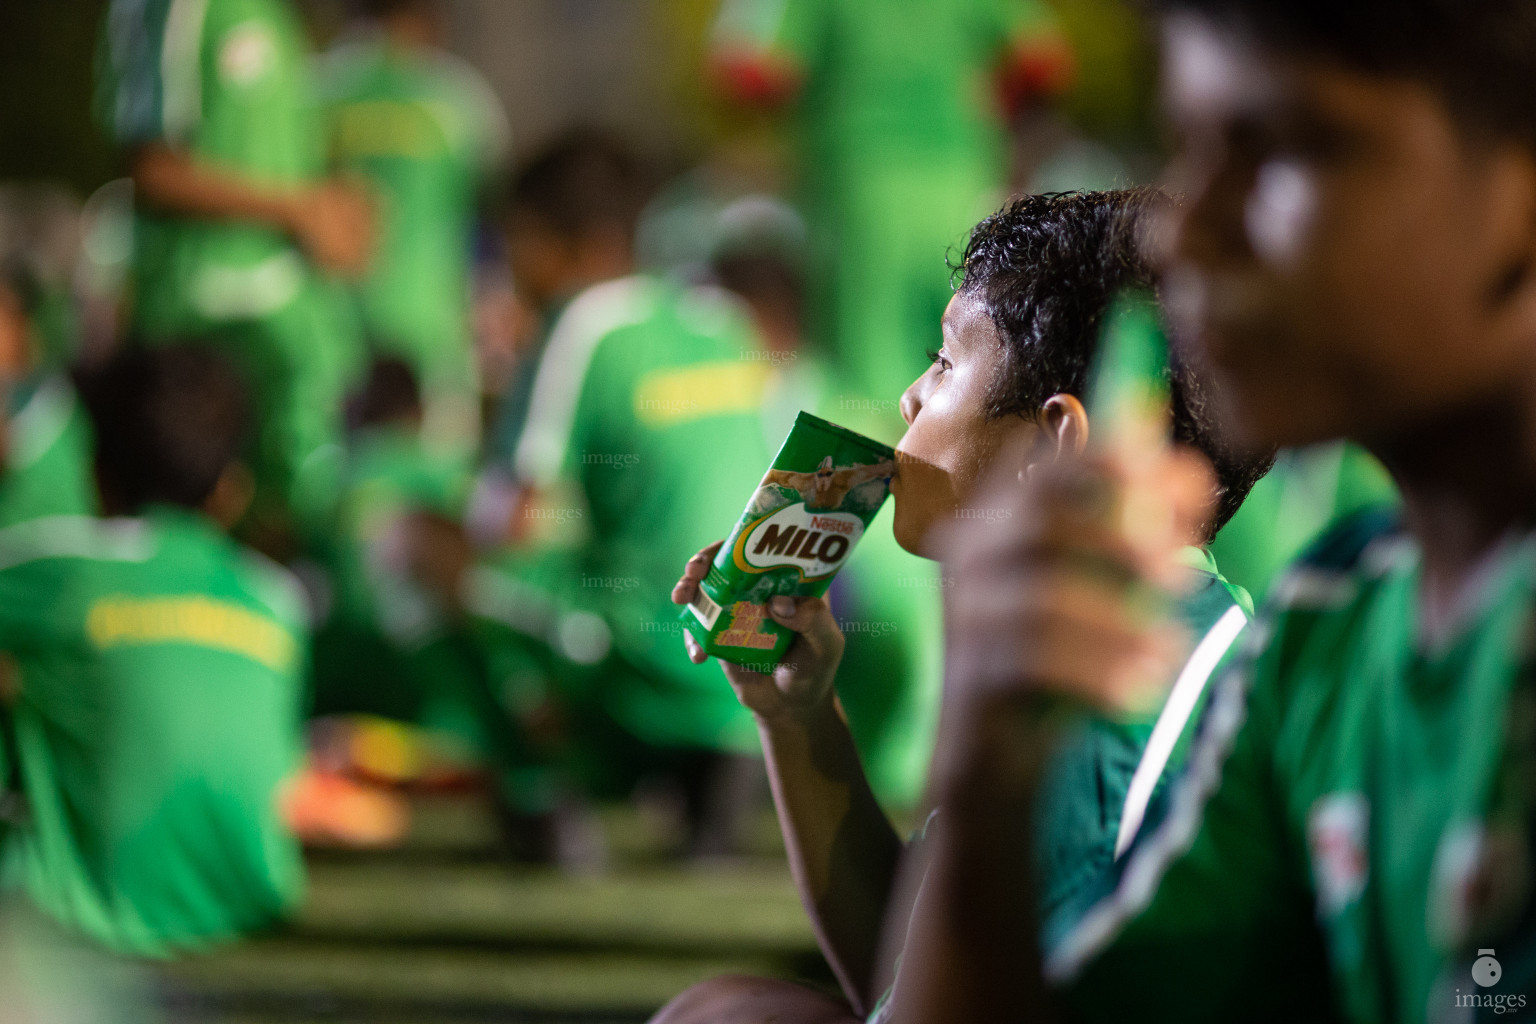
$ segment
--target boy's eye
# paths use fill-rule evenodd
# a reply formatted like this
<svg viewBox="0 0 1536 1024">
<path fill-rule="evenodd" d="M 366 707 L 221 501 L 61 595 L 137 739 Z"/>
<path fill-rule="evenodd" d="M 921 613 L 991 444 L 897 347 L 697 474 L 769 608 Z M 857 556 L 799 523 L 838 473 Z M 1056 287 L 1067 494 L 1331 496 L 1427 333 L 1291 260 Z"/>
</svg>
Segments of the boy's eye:
<svg viewBox="0 0 1536 1024">
<path fill-rule="evenodd" d="M 947 357 L 942 350 L 930 350 L 927 354 L 930 361 L 938 367 L 941 374 L 950 370 L 952 367 Z"/>
<path fill-rule="evenodd" d="M 1280 158 L 1326 167 L 1343 163 L 1355 155 L 1361 146 L 1358 134 L 1347 127 L 1307 111 L 1264 119 L 1244 119 L 1233 126 L 1229 138 L 1232 149 L 1257 164 L 1271 159 Z"/>
</svg>

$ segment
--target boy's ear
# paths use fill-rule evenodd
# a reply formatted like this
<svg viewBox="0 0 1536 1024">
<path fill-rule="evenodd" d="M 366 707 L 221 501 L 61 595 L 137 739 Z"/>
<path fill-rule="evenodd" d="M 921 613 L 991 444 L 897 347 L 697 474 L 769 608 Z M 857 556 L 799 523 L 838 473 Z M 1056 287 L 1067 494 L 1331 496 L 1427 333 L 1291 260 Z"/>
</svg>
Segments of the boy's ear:
<svg viewBox="0 0 1536 1024">
<path fill-rule="evenodd" d="M 1053 449 L 1053 458 L 1059 458 L 1068 453 L 1078 454 L 1086 450 L 1089 434 L 1089 422 L 1087 410 L 1078 398 L 1070 394 L 1058 393 L 1049 398 L 1042 406 L 1040 416 L 1043 438 Z"/>
<path fill-rule="evenodd" d="M 229 464 L 219 478 L 213 490 L 203 504 L 203 510 L 226 530 L 233 528 L 244 516 L 250 505 L 255 493 L 255 482 L 253 474 L 247 466 L 237 461 Z"/>
</svg>

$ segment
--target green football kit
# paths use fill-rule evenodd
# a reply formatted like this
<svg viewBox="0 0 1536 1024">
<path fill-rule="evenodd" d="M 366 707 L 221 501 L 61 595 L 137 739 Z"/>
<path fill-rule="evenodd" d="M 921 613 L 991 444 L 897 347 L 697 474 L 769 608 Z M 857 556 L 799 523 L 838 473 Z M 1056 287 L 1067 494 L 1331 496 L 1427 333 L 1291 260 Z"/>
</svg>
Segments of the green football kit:
<svg viewBox="0 0 1536 1024">
<path fill-rule="evenodd" d="M 407 655 L 440 634 L 446 626 L 443 610 L 409 580 L 401 531 L 408 515 L 421 510 L 456 519 L 462 512 L 466 482 L 458 467 L 430 455 L 421 441 L 419 429 L 388 424 L 356 432 L 349 445 L 335 532 L 328 540 L 324 562 L 329 571 L 331 600 L 314 639 L 314 714 L 371 713 L 410 722 L 420 722 L 426 694 L 409 668 Z"/>
<path fill-rule="evenodd" d="M 541 620 L 537 599 L 520 590 L 507 607 L 494 601 L 488 618 L 474 599 L 464 622 L 410 578 L 402 532 L 410 514 L 427 511 L 455 520 L 462 516 L 467 481 L 460 464 L 435 456 L 414 426 L 384 425 L 357 432 L 352 439 L 337 531 L 327 557 L 332 599 L 314 638 L 314 694 L 311 710 L 316 715 L 369 713 L 417 725 L 452 737 L 484 755 L 497 775 L 502 797 L 508 804 L 529 812 L 548 810 L 554 799 L 553 769 L 520 727 L 521 713 L 543 696 L 552 669 L 538 658 L 545 651 L 505 624 Z M 479 599 L 475 583 L 467 589 Z"/>
<path fill-rule="evenodd" d="M 11 397 L 15 407 L 9 416 L 7 446 L 0 478 L 0 528 L 38 517 L 61 515 L 92 515 L 98 508 L 92 469 L 92 435 L 90 423 L 70 382 L 60 374 L 46 374 L 24 383 Z"/>
<path fill-rule="evenodd" d="M 475 214 L 481 186 L 504 160 L 509 139 L 504 113 L 489 87 L 473 68 L 443 52 L 408 50 L 380 38 L 346 43 L 327 54 L 320 65 L 332 159 L 339 170 L 359 174 L 370 183 L 381 206 L 380 240 L 373 264 L 357 290 L 361 321 L 375 351 L 405 359 L 415 371 L 424 393 L 426 437 L 439 448 L 469 458 L 478 439 L 478 388 L 471 334 L 471 263 Z"/>
<path fill-rule="evenodd" d="M 523 407 L 509 415 L 501 449 L 511 453 L 511 470 L 518 480 L 553 499 L 527 512 L 577 520 L 587 536 L 574 557 L 569 600 L 598 614 L 607 625 L 619 670 L 602 673 L 601 706 L 632 735 L 654 746 L 756 751 L 758 742 L 752 719 L 711 665 L 691 665 L 682 653 L 677 610 L 668 599 L 682 561 L 730 528 L 770 462 L 758 415 L 771 364 L 755 358 L 757 342 L 743 313 L 725 293 L 712 289 L 689 289 L 655 277 L 635 276 L 594 285 L 571 300 L 554 318 Z"/>
<path fill-rule="evenodd" d="M 993 80 L 1009 55 L 1035 40 L 1060 40 L 1053 15 L 1039 0 L 907 0 L 896 17 L 884 0 L 727 0 L 717 20 L 712 48 L 721 61 L 745 58 L 797 80 L 801 198 L 813 232 L 812 321 L 855 395 L 880 401 L 900 394 L 925 368 L 924 356 L 952 292 L 945 256 L 1001 200 L 1005 174 L 1004 133 Z M 877 436 L 900 424 L 891 404 L 846 424 Z"/>
<path fill-rule="evenodd" d="M 1163 824 L 1133 852 L 1118 889 L 1052 951 L 1047 974 L 1065 985 L 1077 1015 L 1087 1019 L 1424 1021 L 1471 1019 L 1479 1009 L 1490 1019 L 1528 1006 L 1536 985 L 1533 963 L 1530 853 L 1536 719 L 1530 658 L 1535 550 L 1529 538 L 1512 537 L 1486 559 L 1452 627 L 1431 638 L 1420 628 L 1421 552 L 1390 511 L 1361 513 L 1333 530 L 1277 584 L 1236 665 L 1217 685 L 1189 763 Z"/>
<path fill-rule="evenodd" d="M 181 509 L 155 508 L 141 518 L 97 519 L 76 516 L 35 519 L 0 531 L 0 649 L 15 668 L 20 695 L 7 707 L 5 776 L 24 798 L 25 812 L 0 841 L 0 870 L 7 888 L 19 888 L 45 914 L 119 952 L 152 956 L 200 948 L 272 924 L 295 906 L 304 884 L 298 846 L 280 821 L 280 788 L 299 765 L 300 674 L 305 655 L 302 596 L 291 575 L 241 548 L 202 517 Z"/>
<path fill-rule="evenodd" d="M 1166 812 L 1169 787 L 1184 771 L 1210 694 L 1209 684 L 1248 628 L 1253 608 L 1247 592 L 1225 580 L 1207 549 L 1187 548 L 1181 557 L 1188 573 L 1188 584 L 1174 611 L 1194 642 L 1191 653 L 1173 680 L 1161 708 L 1144 716 L 1113 719 L 1088 715 L 1072 726 L 1051 758 L 1037 803 L 1033 872 L 1043 945 L 1049 949 L 1060 935 L 1069 934 L 1113 887 L 1140 837 L 1156 827 Z M 891 1011 L 889 989 L 870 1016 L 870 1022 L 888 1021 Z M 931 816 L 927 827 L 942 826 L 942 808 Z"/>
<path fill-rule="evenodd" d="M 357 326 L 337 283 L 322 275 L 286 234 L 269 226 L 165 214 L 142 207 L 136 213 L 131 284 L 133 330 L 148 343 L 207 338 L 222 345 L 243 364 L 253 384 L 261 428 L 255 465 L 265 495 L 288 505 L 302 518 L 323 514 L 336 491 L 341 399 L 362 358 Z M 99 114 L 120 147 L 162 144 L 205 164 L 275 188 L 303 188 L 321 181 L 325 172 L 323 123 L 302 26 L 286 0 L 113 0 L 107 11 L 100 56 Z"/>
<path fill-rule="evenodd" d="M 1330 526 L 1366 508 L 1386 505 L 1396 501 L 1396 490 L 1384 468 L 1364 450 L 1346 443 L 1337 442 L 1282 451 L 1269 473 L 1257 483 L 1211 545 L 1227 577 L 1247 588 L 1259 603 L 1281 571 L 1311 546 Z"/>
</svg>

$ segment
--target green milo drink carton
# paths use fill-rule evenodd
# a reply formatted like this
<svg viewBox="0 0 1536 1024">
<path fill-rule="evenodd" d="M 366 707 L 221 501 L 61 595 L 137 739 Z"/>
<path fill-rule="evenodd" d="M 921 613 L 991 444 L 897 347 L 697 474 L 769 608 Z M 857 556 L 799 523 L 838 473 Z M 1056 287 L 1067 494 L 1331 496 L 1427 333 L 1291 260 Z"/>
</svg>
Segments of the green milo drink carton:
<svg viewBox="0 0 1536 1024">
<path fill-rule="evenodd" d="M 765 604 L 773 596 L 821 596 L 844 564 L 887 497 L 895 466 L 893 449 L 802 411 L 739 521 L 719 551 L 695 601 L 681 611 L 683 621 L 708 654 L 767 672 L 782 659 L 795 634 L 768 617 Z"/>
</svg>

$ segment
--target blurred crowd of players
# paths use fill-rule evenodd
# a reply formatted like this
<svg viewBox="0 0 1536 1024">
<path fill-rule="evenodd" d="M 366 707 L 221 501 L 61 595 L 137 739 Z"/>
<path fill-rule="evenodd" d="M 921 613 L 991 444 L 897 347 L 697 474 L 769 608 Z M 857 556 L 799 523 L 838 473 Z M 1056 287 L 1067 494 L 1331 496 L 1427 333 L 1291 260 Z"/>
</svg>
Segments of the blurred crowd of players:
<svg viewBox="0 0 1536 1024">
<path fill-rule="evenodd" d="M 157 955 L 204 947 L 270 925 L 303 899 L 300 841 L 387 846 L 406 832 L 408 788 L 482 785 L 502 824 L 508 857 L 592 870 L 604 859 L 592 802 L 643 794 L 674 810 L 680 855 L 726 856 L 763 785 L 757 725 L 714 667 L 688 663 L 670 590 L 682 559 L 729 529 L 800 408 L 890 442 L 902 429 L 897 397 L 924 369 L 953 288 L 946 256 L 1005 195 L 1008 128 L 1072 84 L 1073 52 L 1040 0 L 925 0 L 897 19 L 877 0 L 725 0 L 711 42 L 710 83 L 732 102 L 781 111 L 798 146 L 794 189 L 777 196 L 718 162 L 664 181 L 624 138 L 576 130 L 530 151 L 510 138 L 501 105 L 475 70 L 443 49 L 442 10 L 430 0 L 368 0 L 351 32 L 317 56 L 288 0 L 112 0 L 100 33 L 98 114 L 129 175 L 81 206 L 49 190 L 16 187 L 0 195 L 0 365 L 6 397 L 0 503 L 0 723 L 0 863 L 41 913 L 114 951 Z M 936 723 L 943 579 L 876 527 L 830 597 L 844 631 L 861 633 L 844 658 L 838 695 L 875 792 L 889 808 L 916 804 Z M 1340 514 L 1391 497 L 1385 474 L 1361 452 L 1338 444 L 1286 452 L 1213 546 L 1226 576 L 1260 597 L 1279 568 Z"/>
</svg>

